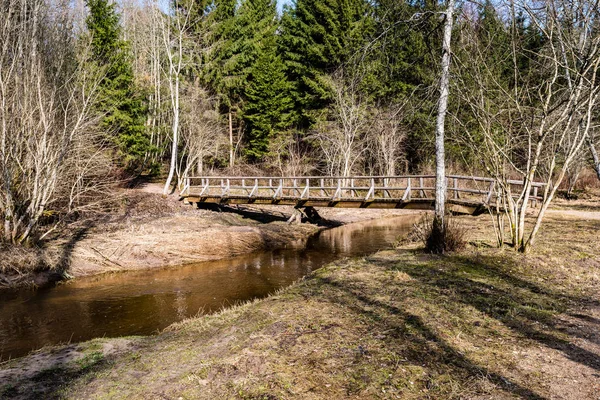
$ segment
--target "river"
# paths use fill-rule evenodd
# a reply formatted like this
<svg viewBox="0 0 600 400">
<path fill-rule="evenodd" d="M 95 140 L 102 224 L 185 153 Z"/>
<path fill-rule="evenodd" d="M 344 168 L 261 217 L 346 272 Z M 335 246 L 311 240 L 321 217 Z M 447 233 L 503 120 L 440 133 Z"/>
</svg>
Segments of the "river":
<svg viewBox="0 0 600 400">
<path fill-rule="evenodd" d="M 82 341 L 98 337 L 110 337 L 154 334 L 174 322 L 192 316 L 213 312 L 233 304 L 266 296 L 290 284 L 326 264 L 341 258 L 362 256 L 391 247 L 398 237 L 405 235 L 416 220 L 414 215 L 351 224 L 323 231 L 308 240 L 306 246 L 253 253 L 230 259 L 206 262 L 176 267 L 130 272 L 122 272 L 78 279 L 53 288 L 36 290 L 28 289 L 0 291 L 0 360 L 19 357 L 47 345 Z"/>
</svg>

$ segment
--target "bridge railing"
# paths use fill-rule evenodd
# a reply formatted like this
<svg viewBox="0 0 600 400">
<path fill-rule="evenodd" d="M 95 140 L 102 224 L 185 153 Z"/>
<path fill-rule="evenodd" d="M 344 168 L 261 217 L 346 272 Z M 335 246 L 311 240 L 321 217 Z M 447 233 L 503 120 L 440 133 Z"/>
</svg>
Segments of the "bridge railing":
<svg viewBox="0 0 600 400">
<path fill-rule="evenodd" d="M 435 199 L 435 175 L 404 175 L 402 176 L 305 176 L 289 177 L 249 176 L 245 177 L 219 176 L 193 176 L 184 178 L 184 186 L 180 196 L 235 198 L 254 199 L 258 198 L 312 200 L 323 200 L 338 201 L 344 199 L 358 201 L 369 201 L 386 199 L 408 201 L 414 199 Z M 447 175 L 448 199 L 468 199 L 488 204 L 495 199 L 495 181 L 491 178 L 454 175 Z M 542 200 L 537 191 L 545 185 L 539 183 L 532 183 L 531 201 Z M 522 186 L 522 182 L 517 180 L 507 182 L 515 186 Z"/>
</svg>

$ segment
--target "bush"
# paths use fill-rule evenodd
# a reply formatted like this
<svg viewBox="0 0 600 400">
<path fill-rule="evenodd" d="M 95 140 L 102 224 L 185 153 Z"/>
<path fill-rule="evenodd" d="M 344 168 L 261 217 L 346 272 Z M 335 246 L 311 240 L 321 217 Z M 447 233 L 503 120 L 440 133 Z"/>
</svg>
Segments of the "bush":
<svg viewBox="0 0 600 400">
<path fill-rule="evenodd" d="M 460 225 L 456 219 L 449 214 L 444 220 L 443 224 L 436 218 L 430 219 L 428 215 L 418 224 L 415 224 L 413 232 L 411 236 L 423 242 L 427 251 L 436 254 L 444 254 L 450 252 L 454 252 L 462 250 L 466 247 L 466 229 Z"/>
</svg>

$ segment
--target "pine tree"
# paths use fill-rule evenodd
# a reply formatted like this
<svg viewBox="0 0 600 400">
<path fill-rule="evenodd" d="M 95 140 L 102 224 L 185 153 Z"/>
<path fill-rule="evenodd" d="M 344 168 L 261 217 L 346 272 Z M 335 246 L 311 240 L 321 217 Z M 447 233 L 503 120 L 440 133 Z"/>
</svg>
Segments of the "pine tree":
<svg viewBox="0 0 600 400">
<path fill-rule="evenodd" d="M 213 92 L 220 100 L 222 113 L 233 114 L 237 124 L 244 122 L 245 154 L 253 161 L 259 160 L 267 151 L 269 141 L 277 131 L 284 130 L 289 124 L 289 116 L 291 105 L 285 67 L 277 55 L 276 34 L 278 23 L 275 0 L 244 0 L 235 8 L 236 1 L 220 0 L 208 18 L 213 25 L 212 39 L 215 47 L 205 67 L 205 80 Z"/>
<path fill-rule="evenodd" d="M 111 138 L 117 146 L 125 166 L 128 170 L 137 170 L 143 167 L 143 159 L 146 152 L 150 150 L 150 142 L 144 126 L 144 118 L 145 108 L 140 96 L 136 93 L 128 43 L 121 38 L 120 16 L 116 9 L 115 3 L 104 0 L 85 0 L 90 12 L 86 21 L 91 40 L 93 55 L 94 68 L 102 68 L 105 72 L 100 87 L 99 111 L 105 115 L 102 121 L 103 127 L 111 133 Z"/>
<path fill-rule="evenodd" d="M 293 7 L 285 7 L 281 24 L 280 50 L 288 71 L 289 79 L 294 82 L 293 93 L 299 126 L 309 126 L 315 121 L 315 112 L 324 108 L 330 100 L 330 90 L 322 76 L 333 72 L 352 57 L 356 51 L 362 47 L 371 30 L 372 21 L 367 0 L 297 0 Z"/>
<path fill-rule="evenodd" d="M 246 155 L 253 160 L 260 160 L 268 151 L 270 140 L 278 133 L 283 131 L 290 126 L 293 101 L 290 95 L 290 85 L 285 72 L 285 67 L 281 59 L 276 54 L 276 47 L 273 39 L 273 44 L 268 44 L 252 68 L 248 78 L 248 83 L 244 92 L 245 100 L 243 115 L 247 128 L 247 142 Z"/>
</svg>

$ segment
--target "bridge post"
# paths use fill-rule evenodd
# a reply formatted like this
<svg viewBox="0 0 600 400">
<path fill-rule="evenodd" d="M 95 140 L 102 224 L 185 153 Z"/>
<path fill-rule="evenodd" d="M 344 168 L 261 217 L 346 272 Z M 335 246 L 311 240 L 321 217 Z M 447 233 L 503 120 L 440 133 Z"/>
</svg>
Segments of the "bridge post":
<svg viewBox="0 0 600 400">
<path fill-rule="evenodd" d="M 407 181 L 407 185 L 404 195 L 403 193 L 402 201 L 410 201 L 411 195 L 411 179 L 412 178 L 408 177 Z"/>
<path fill-rule="evenodd" d="M 487 196 L 484 202 L 487 205 L 489 205 L 490 202 L 493 194 L 493 190 L 495 185 L 495 183 L 493 180 L 490 184 L 489 191 Z"/>
<path fill-rule="evenodd" d="M 384 198 L 389 198 L 390 196 L 388 189 L 387 191 L 388 184 L 388 180 L 387 178 L 383 178 L 384 190 Z"/>
<path fill-rule="evenodd" d="M 458 184 L 458 180 L 457 178 L 453 178 L 454 195 L 454 199 L 459 199 Z"/>
<path fill-rule="evenodd" d="M 249 194 L 249 198 L 255 196 L 258 191 L 258 179 L 255 179 L 254 181 L 254 185 L 252 190 Z"/>
<path fill-rule="evenodd" d="M 307 177 L 306 181 L 306 185 L 300 196 L 300 199 L 303 200 L 306 194 L 306 197 L 307 199 L 310 198 L 310 191 L 309 193 L 310 188 L 309 184 L 309 180 Z"/>
<path fill-rule="evenodd" d="M 369 200 L 369 197 L 375 197 L 375 180 L 376 179 L 372 178 L 370 180 L 370 188 L 365 198 L 365 200 Z"/>
<path fill-rule="evenodd" d="M 336 200 L 335 199 L 340 197 L 341 193 L 341 178 L 338 177 L 337 180 L 337 188 L 332 198 L 332 200 Z"/>
<path fill-rule="evenodd" d="M 283 179 L 279 179 L 279 185 L 278 187 L 275 191 L 273 198 L 276 199 L 279 197 L 281 197 L 283 188 Z"/>
</svg>

